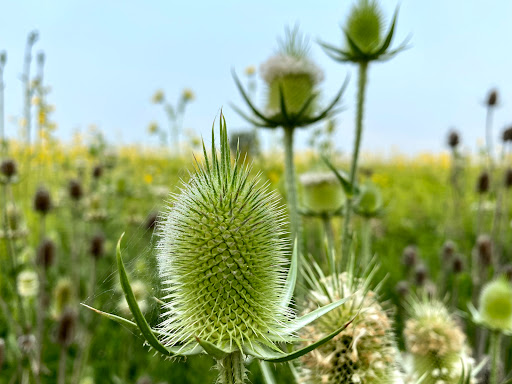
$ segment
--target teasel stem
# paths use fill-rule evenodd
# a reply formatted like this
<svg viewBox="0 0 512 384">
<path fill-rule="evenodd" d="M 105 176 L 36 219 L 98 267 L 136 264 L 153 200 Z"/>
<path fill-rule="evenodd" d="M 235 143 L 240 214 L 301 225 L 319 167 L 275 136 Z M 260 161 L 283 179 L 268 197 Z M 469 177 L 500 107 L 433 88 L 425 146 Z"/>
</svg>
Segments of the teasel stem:
<svg viewBox="0 0 512 384">
<path fill-rule="evenodd" d="M 362 135 L 363 127 L 364 105 L 367 80 L 367 76 L 368 62 L 359 62 L 359 72 L 358 85 L 357 102 L 356 125 L 355 139 L 350 172 L 350 185 L 354 186 L 356 179 L 357 168 Z M 342 271 L 348 263 L 351 241 L 351 228 L 350 228 L 352 208 L 353 198 L 352 194 L 348 194 L 345 207 L 343 228 L 342 235 Z"/>
<path fill-rule="evenodd" d="M 244 360 L 241 352 L 237 351 L 229 354 L 222 360 L 217 360 L 217 367 L 219 371 L 219 383 L 224 384 L 241 384 L 245 383 L 245 379 L 247 378 L 245 365 L 244 364 Z"/>
<path fill-rule="evenodd" d="M 58 384 L 65 384 L 66 380 L 66 369 L 67 351 L 67 347 L 65 346 L 61 346 L 60 351 L 59 357 L 58 374 Z"/>
<path fill-rule="evenodd" d="M 491 334 L 490 347 L 489 345 L 490 350 L 491 364 L 490 380 L 490 384 L 498 384 L 498 372 L 500 359 L 501 339 L 501 335 L 499 331 L 494 330 Z"/>
<path fill-rule="evenodd" d="M 36 318 L 37 322 L 37 328 L 36 339 L 37 343 L 36 356 L 36 370 L 35 374 L 36 382 L 40 382 L 40 378 L 42 359 L 43 342 L 44 332 L 44 326 L 46 310 L 47 279 L 46 270 L 47 266 L 44 263 L 39 266 L 39 270 L 38 277 L 39 277 L 38 306 Z M 40 242 L 45 238 L 46 218 L 46 215 L 40 215 Z"/>
<path fill-rule="evenodd" d="M 332 216 L 324 212 L 321 216 L 322 224 L 323 222 L 324 233 L 327 239 L 328 252 L 327 257 L 328 255 L 328 261 L 330 270 L 330 274 L 333 274 L 335 269 L 330 260 L 329 253 L 331 252 L 335 252 L 335 246 L 333 229 L 331 219 L 332 221 Z"/>
<path fill-rule="evenodd" d="M 489 105 L 487 108 L 486 121 L 486 144 L 487 150 L 488 166 L 489 174 L 492 174 L 494 162 L 493 159 L 493 148 L 492 141 L 493 143 L 492 132 L 492 121 L 494 106 Z"/>
<path fill-rule="evenodd" d="M 362 221 L 362 240 L 361 245 L 362 257 L 363 257 L 362 261 L 362 265 L 365 267 L 371 258 L 372 235 L 371 228 L 371 219 L 365 217 Z"/>
<path fill-rule="evenodd" d="M 5 140 L 6 140 L 5 134 L 4 101 L 4 91 L 5 87 L 4 83 L 3 78 L 4 67 L 5 61 L 0 63 L 0 157 L 3 157 L 5 154 L 6 144 Z M 3 54 L 5 58 L 5 52 L 0 52 L 0 56 Z"/>
<path fill-rule="evenodd" d="M 23 111 L 24 120 L 25 118 L 26 138 L 27 143 L 30 147 L 31 141 L 31 93 L 32 93 L 30 81 L 30 70 L 32 58 L 32 49 L 37 37 L 33 31 L 28 36 L 25 50 L 22 80 L 24 86 L 23 101 L 24 108 Z"/>
<path fill-rule="evenodd" d="M 283 127 L 284 133 L 285 161 L 285 176 L 287 191 L 287 196 L 290 218 L 291 239 L 299 238 L 299 245 L 300 243 L 300 217 L 298 209 L 298 202 L 296 182 L 294 160 L 293 141 L 294 127 Z"/>
</svg>

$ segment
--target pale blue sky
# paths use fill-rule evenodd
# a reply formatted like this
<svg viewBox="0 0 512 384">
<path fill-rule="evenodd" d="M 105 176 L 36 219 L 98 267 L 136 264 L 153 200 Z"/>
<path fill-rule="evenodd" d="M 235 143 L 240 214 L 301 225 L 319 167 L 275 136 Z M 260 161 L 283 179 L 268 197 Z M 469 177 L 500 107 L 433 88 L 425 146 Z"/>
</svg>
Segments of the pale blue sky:
<svg viewBox="0 0 512 384">
<path fill-rule="evenodd" d="M 53 89 L 49 100 L 57 106 L 54 116 L 59 125 L 59 135 L 66 140 L 76 128 L 84 130 L 91 124 L 98 125 L 111 141 L 122 142 L 154 143 L 145 130 L 152 119 L 165 123 L 162 111 L 149 102 L 155 89 L 162 87 L 173 101 L 185 86 L 192 88 L 197 96 L 187 112 L 184 126 L 206 135 L 213 121 L 223 106 L 229 128 L 244 127 L 244 123 L 229 106 L 230 101 L 243 105 L 230 74 L 232 67 L 242 76 L 245 66 L 260 64 L 275 51 L 277 37 L 282 36 L 285 26 L 300 23 L 301 30 L 312 38 L 312 57 L 325 72 L 325 79 L 321 86 L 326 99 L 334 95 L 347 73 L 351 74 L 351 82 L 344 99 L 347 110 L 340 115 L 337 146 L 345 152 L 352 148 L 356 72 L 354 66 L 337 64 L 328 58 L 313 41 L 319 38 L 332 43 L 341 42 L 340 24 L 354 1 L 279 1 L 261 0 L 256 2 L 228 1 L 64 1 L 60 0 L 3 1 L 1 6 L 0 21 L 0 50 L 8 51 L 8 63 L 5 71 L 7 116 L 20 115 L 22 98 L 19 78 L 26 35 L 31 29 L 38 29 L 41 35 L 34 51 L 44 50 L 47 57 L 45 77 Z M 512 2 L 505 0 L 488 1 L 456 0 L 401 0 L 396 44 L 412 33 L 411 48 L 389 62 L 375 64 L 370 67 L 366 127 L 362 150 L 389 154 L 395 147 L 406 153 L 443 150 L 447 128 L 454 125 L 462 132 L 464 144 L 474 148 L 477 138 L 483 138 L 485 111 L 482 104 L 490 87 L 499 88 L 502 105 L 495 117 L 495 131 L 497 136 L 504 126 L 512 123 Z M 384 0 L 382 4 L 389 21 L 398 1 Z M 299 147 L 308 135 L 308 131 L 299 133 Z M 15 128 L 9 123 L 7 127 L 12 134 Z"/>
</svg>

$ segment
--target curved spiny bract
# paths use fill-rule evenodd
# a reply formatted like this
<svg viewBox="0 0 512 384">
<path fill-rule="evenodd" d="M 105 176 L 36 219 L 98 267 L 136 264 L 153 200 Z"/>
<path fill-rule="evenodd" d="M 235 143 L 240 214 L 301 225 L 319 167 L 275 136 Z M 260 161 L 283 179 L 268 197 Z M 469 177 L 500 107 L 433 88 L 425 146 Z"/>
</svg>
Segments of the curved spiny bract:
<svg viewBox="0 0 512 384">
<path fill-rule="evenodd" d="M 289 245 L 284 232 L 284 211 L 278 204 L 276 195 L 268 191 L 268 185 L 259 183 L 259 178 L 249 179 L 250 168 L 243 166 L 237 155 L 232 163 L 229 150 L 225 122 L 221 119 L 221 148 L 220 157 L 213 147 L 211 157 L 205 154 L 204 164 L 197 163 L 197 174 L 181 188 L 181 193 L 172 197 L 172 206 L 164 214 L 158 228 L 158 254 L 159 272 L 166 291 L 164 319 L 159 328 L 167 337 L 162 341 L 168 346 L 193 342 L 194 336 L 223 348 L 242 349 L 242 345 L 257 341 L 268 342 L 282 335 L 283 324 L 288 323 L 291 316 L 290 310 L 282 306 L 281 301 L 284 292 L 286 256 Z"/>
</svg>

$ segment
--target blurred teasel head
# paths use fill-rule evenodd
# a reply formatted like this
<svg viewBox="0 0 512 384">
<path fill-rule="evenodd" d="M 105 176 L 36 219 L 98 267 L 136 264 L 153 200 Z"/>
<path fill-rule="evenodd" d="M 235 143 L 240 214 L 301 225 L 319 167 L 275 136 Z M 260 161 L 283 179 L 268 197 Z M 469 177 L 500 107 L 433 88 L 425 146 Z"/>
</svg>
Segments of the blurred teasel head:
<svg viewBox="0 0 512 384">
<path fill-rule="evenodd" d="M 479 300 L 479 316 L 483 324 L 492 329 L 502 331 L 512 332 L 512 283 L 503 276 L 486 284 L 482 289 Z"/>
<path fill-rule="evenodd" d="M 497 104 L 499 99 L 498 95 L 498 91 L 495 89 L 493 89 L 489 91 L 487 98 L 486 103 L 488 107 L 495 107 Z"/>
<path fill-rule="evenodd" d="M 502 270 L 503 270 L 503 274 L 508 281 L 512 283 L 512 264 L 509 263 L 504 266 Z"/>
<path fill-rule="evenodd" d="M 36 191 L 34 198 L 34 207 L 35 211 L 43 215 L 45 215 L 49 212 L 52 207 L 52 203 L 50 194 L 47 188 L 40 186 Z"/>
<path fill-rule="evenodd" d="M 101 258 L 104 254 L 104 250 L 105 238 L 104 234 L 102 232 L 98 232 L 91 238 L 89 251 L 92 257 L 93 255 L 94 259 L 98 259 Z"/>
<path fill-rule="evenodd" d="M 37 264 L 45 268 L 49 268 L 53 264 L 55 260 L 56 248 L 54 241 L 50 239 L 46 238 L 41 241 L 41 242 L 37 250 Z"/>
<path fill-rule="evenodd" d="M 80 181 L 76 179 L 70 181 L 68 185 L 68 192 L 71 199 L 75 201 L 79 201 L 83 196 L 83 190 L 82 185 Z"/>
<path fill-rule="evenodd" d="M 443 261 L 447 261 L 451 260 L 454 255 L 456 251 L 456 246 L 454 242 L 450 240 L 447 240 L 443 245 L 441 251 L 441 258 Z"/>
<path fill-rule="evenodd" d="M 512 126 L 510 126 L 503 131 L 502 136 L 502 140 L 505 144 L 508 142 L 512 142 Z"/>
<path fill-rule="evenodd" d="M 60 317 L 57 329 L 57 343 L 63 347 L 68 347 L 73 341 L 74 333 L 76 322 L 76 312 L 69 307 L 65 309 Z"/>
<path fill-rule="evenodd" d="M 413 268 L 416 264 L 418 260 L 418 254 L 417 249 L 414 245 L 410 245 L 406 247 L 405 247 L 402 254 L 402 264 L 408 269 L 409 269 Z"/>
<path fill-rule="evenodd" d="M 481 194 L 487 193 L 489 191 L 490 183 L 490 177 L 488 172 L 487 171 L 483 171 L 479 176 L 477 182 L 477 188 L 476 188 L 478 193 Z"/>
<path fill-rule="evenodd" d="M 98 179 L 102 176 L 103 172 L 103 165 L 101 164 L 96 164 L 98 165 L 94 166 L 92 173 L 92 175 L 94 179 Z"/>
<path fill-rule="evenodd" d="M 400 297 L 405 297 L 409 295 L 410 291 L 410 287 L 408 282 L 403 280 L 398 282 L 395 288 L 395 290 Z"/>
<path fill-rule="evenodd" d="M 452 260 L 452 270 L 454 274 L 458 274 L 462 272 L 464 269 L 464 260 L 461 254 L 455 254 Z"/>
<path fill-rule="evenodd" d="M 12 159 L 4 159 L 0 165 L 0 171 L 1 173 L 5 178 L 8 183 L 10 181 L 16 176 L 17 172 L 17 167 L 16 162 Z"/>
<path fill-rule="evenodd" d="M 422 263 L 421 263 L 416 266 L 414 273 L 414 280 L 416 285 L 420 287 L 424 285 L 427 279 L 428 275 L 428 271 L 426 266 Z"/>
<path fill-rule="evenodd" d="M 470 350 L 466 344 L 466 337 L 461 328 L 442 302 L 433 299 L 421 298 L 423 299 L 411 298 L 408 304 L 409 319 L 406 323 L 404 333 L 407 352 L 412 356 L 412 375 L 414 379 L 426 384 L 437 384 L 441 382 L 448 384 L 457 384 L 471 362 L 468 356 Z"/>
<path fill-rule="evenodd" d="M 509 190 L 512 186 L 512 168 L 507 168 L 505 172 L 504 183 L 505 187 Z"/>
<path fill-rule="evenodd" d="M 39 287 L 39 282 L 37 274 L 35 271 L 28 269 L 19 273 L 17 277 L 17 291 L 20 296 L 24 298 L 31 298 L 35 297 L 38 293 Z"/>
<path fill-rule="evenodd" d="M 53 309 L 53 313 L 56 317 L 60 317 L 60 316 L 68 305 L 71 303 L 73 292 L 73 284 L 69 278 L 60 278 L 57 282 L 54 292 Z"/>
<path fill-rule="evenodd" d="M 453 130 L 449 132 L 448 139 L 448 143 L 449 147 L 453 149 L 457 148 L 460 142 L 460 137 L 458 132 L 454 130 Z"/>
<path fill-rule="evenodd" d="M 490 265 L 492 262 L 493 244 L 490 236 L 486 234 L 480 234 L 477 239 L 476 248 L 478 259 L 481 265 L 486 266 Z"/>
<path fill-rule="evenodd" d="M 286 39 L 280 43 L 280 48 L 277 54 L 273 56 L 261 65 L 260 70 L 260 74 L 268 87 L 267 102 L 267 110 L 270 116 L 281 113 L 281 102 L 284 101 L 286 110 L 289 114 L 297 114 L 305 104 L 308 99 L 316 92 L 316 85 L 323 80 L 323 72 L 309 57 L 309 43 L 300 33 L 297 27 L 292 30 L 286 29 Z M 313 111 L 313 104 L 310 104 L 306 112 L 305 116 L 310 115 Z"/>
<path fill-rule="evenodd" d="M 366 52 L 370 52 L 378 48 L 381 43 L 382 39 L 384 25 L 382 12 L 376 0 L 360 0 L 355 4 L 350 12 L 346 23 L 345 30 L 347 38 L 347 45 L 351 48 L 350 39 L 354 42 L 361 51 Z M 357 55 L 357 50 L 352 53 Z M 352 48 L 353 51 L 356 49 Z"/>
</svg>

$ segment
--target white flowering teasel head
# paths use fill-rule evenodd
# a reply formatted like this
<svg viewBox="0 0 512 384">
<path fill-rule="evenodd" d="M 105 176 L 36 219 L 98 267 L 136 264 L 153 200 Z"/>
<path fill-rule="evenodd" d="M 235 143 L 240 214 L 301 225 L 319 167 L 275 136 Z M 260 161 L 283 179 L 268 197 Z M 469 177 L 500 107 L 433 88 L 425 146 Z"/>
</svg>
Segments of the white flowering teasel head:
<svg viewBox="0 0 512 384">
<path fill-rule="evenodd" d="M 291 246 L 284 230 L 284 211 L 279 207 L 276 195 L 269 191 L 266 183 L 260 184 L 258 178 L 250 178 L 250 170 L 239 157 L 239 151 L 233 162 L 229 149 L 225 120 L 221 114 L 220 129 L 220 154 L 216 151 L 212 132 L 212 155 L 208 155 L 204 147 L 204 163 L 197 163 L 196 172 L 172 199 L 171 207 L 162 215 L 157 228 L 158 239 L 158 271 L 165 293 L 162 299 L 164 312 L 163 319 L 155 329 L 151 328 L 143 316 L 122 261 L 120 241 L 117 248 L 117 258 L 121 285 L 135 322 L 96 310 L 95 311 L 127 326 L 138 328 L 150 346 L 165 356 L 184 356 L 207 352 L 217 360 L 220 383 L 243 383 L 246 377 L 244 364 L 246 356 L 272 362 L 285 362 L 301 356 L 333 338 L 349 324 L 344 325 L 315 343 L 297 351 L 285 353 L 274 343 L 296 341 L 298 330 L 323 315 L 343 304 L 343 299 L 320 308 L 298 319 L 289 307 L 295 287 L 298 255 L 295 247 L 289 269 L 287 258 Z"/>
</svg>

